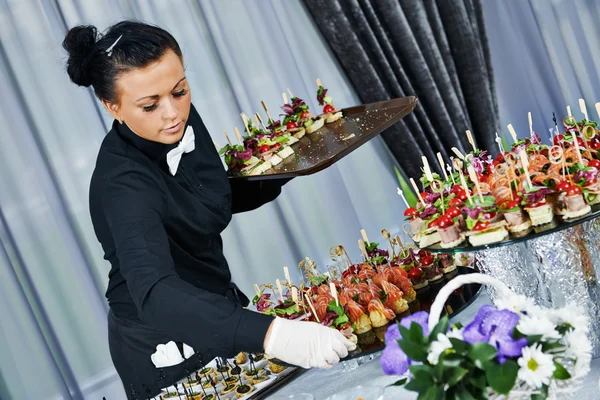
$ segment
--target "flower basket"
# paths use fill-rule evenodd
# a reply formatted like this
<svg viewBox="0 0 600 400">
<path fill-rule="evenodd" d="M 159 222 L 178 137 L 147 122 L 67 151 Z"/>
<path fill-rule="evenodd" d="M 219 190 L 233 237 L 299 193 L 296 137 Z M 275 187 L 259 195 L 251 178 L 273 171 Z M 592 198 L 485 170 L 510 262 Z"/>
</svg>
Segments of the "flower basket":
<svg viewBox="0 0 600 400">
<path fill-rule="evenodd" d="M 535 305 L 532 299 L 515 294 L 505 285 L 495 278 L 481 274 L 470 274 L 456 277 L 440 290 L 431 308 L 431 313 L 419 312 L 404 319 L 397 325 L 391 326 L 386 333 L 386 347 L 380 359 L 385 373 L 406 376 L 394 384 L 419 393 L 419 399 L 434 399 L 444 395 L 446 399 L 480 398 L 499 399 L 559 399 L 569 398 L 589 371 L 592 348 L 587 336 L 589 322 L 582 309 L 571 305 L 561 309 L 545 309 Z M 473 320 L 465 326 L 458 324 L 450 327 L 447 316 L 439 319 L 445 303 L 453 291 L 468 283 L 478 283 L 494 287 L 498 293 L 497 306 L 487 305 L 482 306 Z"/>
</svg>

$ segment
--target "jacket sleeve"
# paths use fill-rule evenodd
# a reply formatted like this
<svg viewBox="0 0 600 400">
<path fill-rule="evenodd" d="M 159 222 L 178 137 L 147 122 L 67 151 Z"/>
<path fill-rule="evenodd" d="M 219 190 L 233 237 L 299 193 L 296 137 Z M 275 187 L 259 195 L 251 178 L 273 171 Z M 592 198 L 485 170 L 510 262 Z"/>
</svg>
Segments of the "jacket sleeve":
<svg viewBox="0 0 600 400">
<path fill-rule="evenodd" d="M 265 204 L 274 200 L 280 195 L 282 186 L 292 179 L 277 179 L 254 181 L 248 181 L 244 179 L 229 179 L 232 192 L 232 213 L 239 213 L 253 210 L 258 208 Z"/>
<path fill-rule="evenodd" d="M 108 179 L 103 196 L 103 205 L 106 218 L 112 234 L 121 270 L 141 319 L 178 341 L 184 342 L 196 349 L 209 349 L 217 355 L 233 354 L 243 350 L 253 352 L 263 351 L 263 341 L 273 317 L 246 310 L 223 296 L 200 289 L 180 279 L 176 272 L 170 252 L 169 241 L 163 222 L 167 211 L 166 197 L 160 189 L 160 182 L 140 168 L 133 166 L 124 169 L 119 173 Z"/>
</svg>

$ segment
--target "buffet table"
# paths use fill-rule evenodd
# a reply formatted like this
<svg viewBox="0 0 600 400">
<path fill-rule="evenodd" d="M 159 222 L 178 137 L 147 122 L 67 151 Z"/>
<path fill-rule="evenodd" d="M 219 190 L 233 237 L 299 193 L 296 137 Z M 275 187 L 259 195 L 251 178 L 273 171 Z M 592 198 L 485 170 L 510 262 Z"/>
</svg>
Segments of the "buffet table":
<svg viewBox="0 0 600 400">
<path fill-rule="evenodd" d="M 267 398 L 272 399 L 283 399 L 292 394 L 309 393 L 313 395 L 316 400 L 323 400 L 340 391 L 360 385 L 367 386 L 375 385 L 384 387 L 396 381 L 397 377 L 385 376 L 379 362 L 379 354 L 372 359 L 351 371 L 353 360 L 345 364 L 340 364 L 329 370 L 309 370 L 278 391 Z M 598 399 L 600 372 L 600 358 L 592 359 L 591 372 L 586 376 L 583 386 L 573 393 L 573 398 L 580 400 L 589 400 Z M 472 320 L 480 306 L 491 302 L 484 288 L 478 298 L 464 310 L 451 320 L 455 322 L 463 322 Z M 393 387 L 386 390 L 384 400 L 391 399 L 416 399 L 418 394 Z M 357 392 L 357 398 L 361 394 Z"/>
</svg>

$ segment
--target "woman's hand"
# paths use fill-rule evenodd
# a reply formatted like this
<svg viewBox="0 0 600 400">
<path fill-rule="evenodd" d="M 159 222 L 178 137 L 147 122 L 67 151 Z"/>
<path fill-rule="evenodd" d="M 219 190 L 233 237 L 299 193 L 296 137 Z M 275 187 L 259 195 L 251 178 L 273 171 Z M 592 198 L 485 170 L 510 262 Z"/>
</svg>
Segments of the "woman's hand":
<svg viewBox="0 0 600 400">
<path fill-rule="evenodd" d="M 265 338 L 265 354 L 290 364 L 297 365 L 304 368 L 329 368 L 337 363 L 351 351 L 355 349 L 356 345 L 347 339 L 337 330 L 313 322 L 295 321 L 279 318 L 275 318 L 270 327 Z"/>
</svg>

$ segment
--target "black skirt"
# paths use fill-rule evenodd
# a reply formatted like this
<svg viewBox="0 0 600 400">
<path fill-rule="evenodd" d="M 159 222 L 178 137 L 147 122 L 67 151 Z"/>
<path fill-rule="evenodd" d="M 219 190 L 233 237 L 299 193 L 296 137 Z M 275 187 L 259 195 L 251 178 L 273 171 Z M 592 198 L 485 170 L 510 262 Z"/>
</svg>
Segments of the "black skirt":
<svg viewBox="0 0 600 400">
<path fill-rule="evenodd" d="M 123 384 L 128 400 L 150 399 L 159 394 L 163 389 L 172 385 L 196 371 L 217 356 L 228 356 L 230 355 L 211 354 L 209 350 L 197 353 L 182 363 L 174 366 L 157 369 L 152 362 L 151 357 L 159 344 L 165 344 L 172 340 L 164 334 L 139 320 L 134 320 L 122 318 L 109 311 L 108 320 L 109 349 L 114 366 Z M 246 296 L 235 287 L 229 290 L 226 298 L 247 307 L 248 301 Z M 182 348 L 182 343 L 177 343 L 181 352 Z M 205 348 L 210 349 L 210 343 Z"/>
</svg>

